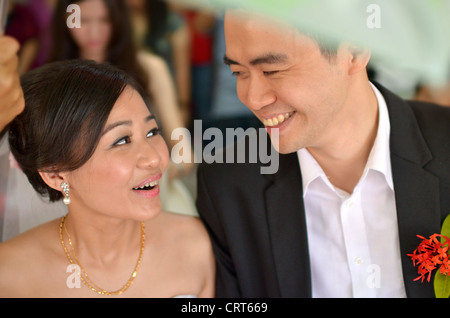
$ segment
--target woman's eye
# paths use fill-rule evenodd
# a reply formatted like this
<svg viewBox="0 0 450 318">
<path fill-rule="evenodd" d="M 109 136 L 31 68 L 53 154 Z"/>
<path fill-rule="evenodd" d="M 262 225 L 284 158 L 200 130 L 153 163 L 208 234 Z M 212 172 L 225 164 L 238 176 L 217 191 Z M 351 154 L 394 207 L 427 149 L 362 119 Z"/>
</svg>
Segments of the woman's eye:
<svg viewBox="0 0 450 318">
<path fill-rule="evenodd" d="M 155 128 L 151 130 L 150 130 L 147 135 L 147 138 L 157 135 L 159 135 L 160 131 L 160 129 L 159 128 Z"/>
<path fill-rule="evenodd" d="M 124 145 L 131 143 L 131 136 L 125 136 L 115 141 L 112 145 L 114 147 Z M 149 138 L 153 136 L 159 135 L 160 131 L 160 129 L 159 128 L 156 128 L 152 129 L 147 133 L 146 138 Z"/>
<path fill-rule="evenodd" d="M 130 141 L 131 140 L 129 136 L 125 136 L 127 137 L 123 137 L 118 140 L 112 144 L 114 145 L 112 146 L 118 146 L 128 144 Z"/>
</svg>

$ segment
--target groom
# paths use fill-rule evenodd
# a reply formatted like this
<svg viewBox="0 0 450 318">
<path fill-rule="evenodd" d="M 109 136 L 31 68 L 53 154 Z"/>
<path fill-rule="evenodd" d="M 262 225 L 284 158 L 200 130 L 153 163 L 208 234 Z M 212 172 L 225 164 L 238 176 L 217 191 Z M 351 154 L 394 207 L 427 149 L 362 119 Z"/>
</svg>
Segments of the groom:
<svg viewBox="0 0 450 318">
<path fill-rule="evenodd" d="M 419 275 L 408 256 L 420 242 L 416 235 L 426 236 L 440 232 L 441 223 L 450 211 L 450 109 L 434 105 L 403 101 L 383 87 L 369 82 L 366 69 L 370 56 L 368 52 L 343 43 L 333 50 L 323 47 L 320 41 L 305 35 L 292 28 L 262 21 L 259 17 L 237 10 L 228 12 L 225 19 L 226 51 L 225 61 L 237 79 L 237 93 L 240 99 L 266 127 L 269 136 L 277 135 L 277 149 L 280 153 L 279 170 L 273 175 L 260 175 L 260 164 L 205 164 L 198 169 L 198 208 L 212 238 L 217 260 L 217 297 L 434 297 L 432 283 L 412 281 Z"/>
</svg>

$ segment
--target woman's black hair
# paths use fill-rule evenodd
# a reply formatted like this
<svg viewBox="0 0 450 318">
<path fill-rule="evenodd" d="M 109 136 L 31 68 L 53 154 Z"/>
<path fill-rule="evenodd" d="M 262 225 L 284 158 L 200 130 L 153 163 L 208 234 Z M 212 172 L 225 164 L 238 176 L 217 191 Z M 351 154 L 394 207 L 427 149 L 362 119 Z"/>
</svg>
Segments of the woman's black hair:
<svg viewBox="0 0 450 318">
<path fill-rule="evenodd" d="M 85 164 L 95 151 L 109 115 L 117 100 L 127 86 L 134 88 L 142 97 L 148 106 L 148 98 L 141 86 L 127 73 L 106 63 L 101 64 L 91 61 L 76 59 L 51 63 L 29 72 L 22 76 L 21 81 L 25 98 L 25 110 L 13 120 L 9 128 L 9 140 L 11 151 L 19 165 L 36 191 L 53 202 L 62 198 L 61 192 L 53 189 L 46 184 L 38 172 L 54 172 L 73 171 Z"/>
</svg>

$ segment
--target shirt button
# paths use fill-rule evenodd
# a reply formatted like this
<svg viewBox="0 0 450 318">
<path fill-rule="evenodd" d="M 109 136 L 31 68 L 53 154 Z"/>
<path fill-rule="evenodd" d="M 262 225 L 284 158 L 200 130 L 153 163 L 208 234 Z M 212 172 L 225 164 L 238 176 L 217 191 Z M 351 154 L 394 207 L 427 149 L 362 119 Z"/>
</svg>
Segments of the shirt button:
<svg viewBox="0 0 450 318">
<path fill-rule="evenodd" d="M 359 257 L 357 257 L 354 259 L 354 263 L 357 265 L 361 265 L 363 263 L 363 259 Z"/>
<path fill-rule="evenodd" d="M 349 200 L 346 205 L 347 205 L 348 209 L 349 208 L 353 207 L 354 203 L 352 200 Z"/>
</svg>

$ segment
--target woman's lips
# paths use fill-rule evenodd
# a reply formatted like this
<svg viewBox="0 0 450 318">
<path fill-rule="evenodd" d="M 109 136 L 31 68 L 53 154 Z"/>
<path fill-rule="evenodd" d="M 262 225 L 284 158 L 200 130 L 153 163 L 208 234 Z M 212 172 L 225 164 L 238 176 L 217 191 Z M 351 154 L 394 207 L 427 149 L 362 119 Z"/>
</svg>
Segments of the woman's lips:
<svg viewBox="0 0 450 318">
<path fill-rule="evenodd" d="M 162 178 L 162 174 L 157 174 L 159 175 L 155 175 L 148 178 L 144 181 L 140 183 L 140 184 L 132 188 L 135 189 L 141 188 L 147 185 L 148 186 L 150 186 L 151 183 L 158 182 L 159 184 L 159 180 Z"/>
<path fill-rule="evenodd" d="M 158 196 L 160 192 L 160 188 L 159 185 L 157 185 L 151 189 L 147 190 L 133 189 L 134 192 L 138 195 L 145 198 L 153 198 Z"/>
<path fill-rule="evenodd" d="M 158 174 L 158 175 L 150 177 L 136 187 L 132 188 L 134 192 L 142 197 L 147 198 L 151 198 L 155 197 L 159 195 L 160 189 L 159 185 L 162 175 L 163 174 Z"/>
</svg>

